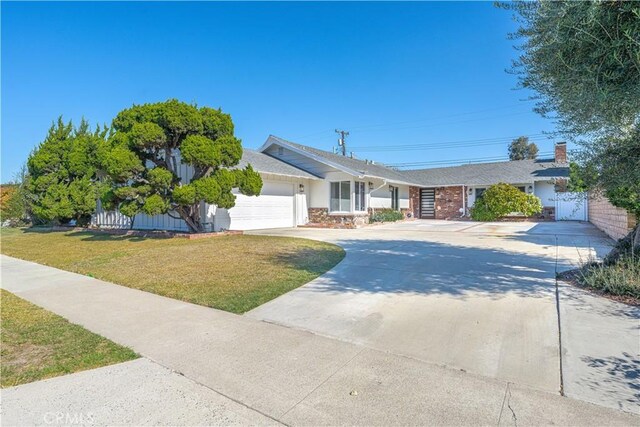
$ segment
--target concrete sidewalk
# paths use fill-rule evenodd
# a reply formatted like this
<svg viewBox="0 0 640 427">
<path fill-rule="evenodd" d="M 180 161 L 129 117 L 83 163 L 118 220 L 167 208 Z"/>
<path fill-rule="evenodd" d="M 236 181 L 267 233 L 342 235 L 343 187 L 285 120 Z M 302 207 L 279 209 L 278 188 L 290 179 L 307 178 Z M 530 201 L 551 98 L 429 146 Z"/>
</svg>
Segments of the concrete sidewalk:
<svg viewBox="0 0 640 427">
<path fill-rule="evenodd" d="M 280 425 L 273 420 L 145 358 L 26 384 L 2 390 L 2 424 L 7 426 L 34 425 L 213 425 L 219 426 L 250 425 Z"/>
<path fill-rule="evenodd" d="M 123 345 L 213 391 L 282 423 L 293 425 L 365 425 L 502 424 L 639 425 L 640 417 L 630 414 L 492 379 L 312 334 L 162 297 L 28 262 L 2 256 L 2 287 L 13 293 Z M 18 410 L 9 399 L 3 403 L 3 413 Z M 34 386 L 31 399 L 42 398 L 45 391 Z M 122 417 L 121 423 L 137 424 L 139 420 Z M 174 401 L 167 399 L 165 404 L 169 409 Z M 93 397 L 86 393 L 88 405 Z M 122 387 L 135 387 L 134 383 Z"/>
</svg>

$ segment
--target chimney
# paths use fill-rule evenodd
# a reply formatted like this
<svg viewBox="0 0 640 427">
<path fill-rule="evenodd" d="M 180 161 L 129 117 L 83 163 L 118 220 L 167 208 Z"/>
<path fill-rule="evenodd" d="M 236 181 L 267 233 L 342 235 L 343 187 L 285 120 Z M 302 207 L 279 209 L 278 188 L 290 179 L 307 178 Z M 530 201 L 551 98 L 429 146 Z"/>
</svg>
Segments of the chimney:
<svg viewBox="0 0 640 427">
<path fill-rule="evenodd" d="M 555 162 L 560 163 L 566 163 L 567 161 L 567 155 L 566 142 L 559 142 L 555 144 L 554 157 Z"/>
</svg>

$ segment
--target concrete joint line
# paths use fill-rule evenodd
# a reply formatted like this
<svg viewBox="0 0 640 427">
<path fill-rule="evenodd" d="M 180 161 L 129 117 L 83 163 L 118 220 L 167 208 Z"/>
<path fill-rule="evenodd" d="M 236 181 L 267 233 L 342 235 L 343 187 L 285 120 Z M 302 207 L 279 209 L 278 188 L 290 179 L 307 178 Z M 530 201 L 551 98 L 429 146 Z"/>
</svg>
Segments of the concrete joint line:
<svg viewBox="0 0 640 427">
<path fill-rule="evenodd" d="M 145 358 L 158 365 L 163 367 L 171 372 L 175 373 L 188 379 L 193 382 L 222 396 L 242 406 L 247 408 L 252 411 L 256 412 L 270 419 L 279 424 L 289 427 L 289 425 L 258 409 L 257 409 L 218 390 L 187 375 L 180 371 L 174 369 L 148 356 L 140 354 Z"/>
<path fill-rule="evenodd" d="M 363 352 L 367 348 L 363 348 L 354 355 L 351 358 L 341 365 L 324 380 L 303 397 L 290 408 L 279 417 L 283 418 L 291 411 L 318 389 L 322 386 L 328 381 L 336 374 Z"/>
<path fill-rule="evenodd" d="M 559 372 L 560 388 L 559 392 L 561 396 L 564 396 L 564 388 L 563 365 L 562 337 L 562 335 L 560 305 L 559 282 L 558 277 L 558 255 L 559 257 L 558 237 L 559 236 L 555 235 L 555 244 L 556 248 L 555 259 L 555 291 L 556 307 L 558 330 L 558 344 L 559 366 Z"/>
</svg>

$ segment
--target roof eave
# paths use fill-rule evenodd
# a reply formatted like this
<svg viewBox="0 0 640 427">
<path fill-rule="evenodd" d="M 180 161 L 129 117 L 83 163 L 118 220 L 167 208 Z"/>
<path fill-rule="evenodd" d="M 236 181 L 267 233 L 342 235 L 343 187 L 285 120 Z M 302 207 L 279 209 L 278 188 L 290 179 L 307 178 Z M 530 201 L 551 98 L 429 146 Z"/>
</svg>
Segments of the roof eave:
<svg viewBox="0 0 640 427">
<path fill-rule="evenodd" d="M 279 176 L 294 178 L 300 179 L 319 180 L 323 180 L 320 178 L 316 177 L 312 175 L 308 176 L 295 175 L 289 174 L 279 173 L 266 171 L 256 170 L 258 173 Z"/>
<path fill-rule="evenodd" d="M 260 147 L 259 151 L 263 152 L 267 149 L 272 145 L 275 144 L 281 145 L 299 154 L 312 159 L 318 162 L 332 167 L 346 173 L 356 176 L 361 176 L 363 175 L 359 172 L 330 161 L 324 158 L 300 149 L 287 143 L 288 142 L 278 139 L 276 140 L 274 136 L 270 135 L 265 143 Z"/>
</svg>

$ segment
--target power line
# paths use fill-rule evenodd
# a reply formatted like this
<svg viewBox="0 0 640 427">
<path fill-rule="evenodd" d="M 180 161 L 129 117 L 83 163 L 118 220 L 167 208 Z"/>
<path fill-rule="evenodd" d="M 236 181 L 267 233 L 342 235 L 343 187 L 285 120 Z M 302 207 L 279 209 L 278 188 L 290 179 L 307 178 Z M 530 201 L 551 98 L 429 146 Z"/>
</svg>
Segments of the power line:
<svg viewBox="0 0 640 427">
<path fill-rule="evenodd" d="M 496 145 L 508 143 L 522 135 L 510 136 L 476 139 L 463 140 L 439 142 L 420 143 L 410 144 L 403 144 L 388 146 L 353 146 L 352 148 L 361 151 L 371 152 L 376 151 L 400 151 L 413 150 L 434 149 L 447 148 L 468 147 L 492 145 Z M 527 135 L 531 142 L 541 142 L 547 140 L 544 133 Z"/>
<path fill-rule="evenodd" d="M 417 162 L 394 163 L 386 164 L 387 167 L 404 168 L 433 165 L 448 165 L 472 163 L 484 163 L 498 161 L 504 161 L 509 160 L 509 156 L 494 156 L 492 157 L 484 157 L 461 159 L 439 160 L 435 161 Z M 539 156 L 547 156 L 555 154 L 551 151 L 545 152 L 538 153 Z"/>
<path fill-rule="evenodd" d="M 381 127 L 395 126 L 413 123 L 418 123 L 426 121 L 430 121 L 450 118 L 471 115 L 486 112 L 500 110 L 522 105 L 521 103 L 517 104 L 467 112 L 420 119 L 408 121 L 389 123 L 374 124 L 351 127 L 351 130 L 358 130 Z M 503 115 L 484 117 L 473 119 L 469 119 L 459 122 L 448 122 L 444 123 L 436 122 L 421 126 L 413 127 L 396 128 L 394 127 L 386 129 L 371 129 L 374 130 L 394 130 L 409 129 L 433 126 L 441 124 L 452 124 L 503 117 L 528 113 L 532 110 L 526 110 L 528 111 L 519 112 Z M 293 139 L 305 139 L 313 136 L 326 134 L 331 132 L 331 128 L 326 130 L 320 131 L 305 135 L 296 137 Z M 528 102 L 531 100 L 525 100 L 522 102 Z M 313 139 L 318 141 L 318 138 Z"/>
<path fill-rule="evenodd" d="M 423 122 L 424 121 L 436 120 L 462 116 L 499 110 L 504 109 L 511 108 L 522 105 L 521 103 L 510 105 L 467 112 L 446 115 L 434 117 L 420 119 L 400 122 L 389 123 L 383 124 L 373 124 L 369 125 L 359 126 L 352 127 L 352 131 L 354 129 L 358 130 L 367 128 L 376 127 L 392 126 Z"/>
</svg>

